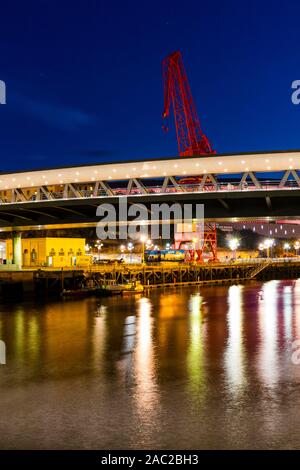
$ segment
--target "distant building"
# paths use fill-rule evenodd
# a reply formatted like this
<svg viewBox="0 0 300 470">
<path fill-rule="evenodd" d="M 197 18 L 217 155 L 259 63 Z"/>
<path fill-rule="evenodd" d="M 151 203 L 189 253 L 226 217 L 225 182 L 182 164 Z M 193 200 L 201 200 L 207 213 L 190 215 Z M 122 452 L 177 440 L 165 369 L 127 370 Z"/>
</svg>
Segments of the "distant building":
<svg viewBox="0 0 300 470">
<path fill-rule="evenodd" d="M 21 239 L 21 242 L 18 248 L 19 253 L 14 253 L 13 243 L 11 239 L 6 240 L 6 262 L 9 264 L 14 263 L 22 265 L 24 268 L 28 267 L 57 267 L 86 266 L 90 264 L 91 260 L 91 256 L 85 254 L 85 238 L 74 238 L 46 237 L 44 238 L 27 238 Z"/>
</svg>

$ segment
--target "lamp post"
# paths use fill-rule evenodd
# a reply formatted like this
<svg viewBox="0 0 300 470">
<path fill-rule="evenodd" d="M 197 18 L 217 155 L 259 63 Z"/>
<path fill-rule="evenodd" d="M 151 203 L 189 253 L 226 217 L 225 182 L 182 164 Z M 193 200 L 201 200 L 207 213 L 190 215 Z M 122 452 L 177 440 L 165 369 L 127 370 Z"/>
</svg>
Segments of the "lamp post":
<svg viewBox="0 0 300 470">
<path fill-rule="evenodd" d="M 264 242 L 264 247 L 267 251 L 267 257 L 269 258 L 271 254 L 271 258 L 272 256 L 272 249 L 274 245 L 274 239 L 266 239 Z"/>
<path fill-rule="evenodd" d="M 236 259 L 236 251 L 239 246 L 239 240 L 237 238 L 233 238 L 229 240 L 229 246 L 233 253 L 233 259 Z"/>
<path fill-rule="evenodd" d="M 141 259 L 141 263 L 144 264 L 145 247 L 145 243 L 147 239 L 148 238 L 144 235 L 141 235 L 140 240 L 142 244 L 142 250 Z"/>
<path fill-rule="evenodd" d="M 99 260 L 100 258 L 100 253 L 102 246 L 103 248 L 103 243 L 101 243 L 101 240 L 97 240 L 96 244 L 95 245 L 96 249 L 97 247 L 98 256 Z"/>
<path fill-rule="evenodd" d="M 132 251 L 134 247 L 132 243 L 133 242 L 129 242 L 127 246 L 128 250 L 130 254 L 130 263 L 132 263 Z"/>
</svg>

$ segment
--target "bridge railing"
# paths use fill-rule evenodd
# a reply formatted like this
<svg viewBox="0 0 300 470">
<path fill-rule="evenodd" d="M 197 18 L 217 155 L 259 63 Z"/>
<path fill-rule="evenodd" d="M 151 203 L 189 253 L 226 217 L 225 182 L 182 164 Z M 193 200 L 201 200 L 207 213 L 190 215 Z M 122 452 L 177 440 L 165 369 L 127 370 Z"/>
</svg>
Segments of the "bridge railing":
<svg viewBox="0 0 300 470">
<path fill-rule="evenodd" d="M 241 181 L 232 180 L 224 181 L 209 181 L 204 184 L 201 182 L 190 184 L 181 183 L 179 178 L 178 180 L 174 180 L 172 184 L 152 185 L 143 184 L 138 187 L 131 185 L 124 187 L 118 186 L 115 181 L 113 186 L 103 182 L 81 183 L 75 183 L 66 185 L 62 185 L 61 190 L 54 191 L 46 187 L 26 188 L 7 191 L 0 197 L 0 204 L 6 204 L 19 202 L 21 203 L 34 201 L 38 201 L 68 199 L 80 199 L 97 197 L 118 196 L 167 194 L 184 193 L 195 193 L 220 192 L 229 193 L 237 191 L 247 192 L 250 191 L 299 190 L 300 186 L 296 180 L 271 180 Z M 83 189 L 83 186 L 87 187 Z"/>
</svg>

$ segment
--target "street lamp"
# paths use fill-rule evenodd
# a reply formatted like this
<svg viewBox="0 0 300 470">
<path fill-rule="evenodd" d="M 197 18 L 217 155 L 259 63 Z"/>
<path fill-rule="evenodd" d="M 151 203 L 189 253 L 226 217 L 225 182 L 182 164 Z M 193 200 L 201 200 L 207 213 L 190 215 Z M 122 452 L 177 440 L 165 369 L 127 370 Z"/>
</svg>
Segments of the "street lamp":
<svg viewBox="0 0 300 470">
<path fill-rule="evenodd" d="M 264 242 L 264 247 L 267 251 L 267 257 L 269 258 L 271 253 L 271 258 L 272 256 L 272 247 L 273 247 L 275 243 L 274 239 L 266 239 Z"/>
<path fill-rule="evenodd" d="M 144 257 L 145 247 L 145 243 L 147 239 L 148 238 L 144 235 L 141 235 L 140 240 L 142 244 L 142 251 L 141 262 L 143 265 L 144 261 Z"/>
<path fill-rule="evenodd" d="M 103 248 L 103 243 L 101 243 L 101 240 L 97 240 L 96 245 L 95 243 L 95 248 L 97 248 L 98 256 L 100 260 L 100 254 L 99 254 L 101 250 L 102 246 Z"/>
<path fill-rule="evenodd" d="M 233 259 L 236 259 L 236 251 L 240 244 L 238 239 L 237 238 L 233 238 L 229 240 L 229 248 L 232 250 L 233 254 Z"/>
<path fill-rule="evenodd" d="M 129 242 L 127 246 L 128 250 L 130 254 L 130 264 L 132 261 L 132 251 L 134 247 L 132 243 L 133 242 Z"/>
</svg>

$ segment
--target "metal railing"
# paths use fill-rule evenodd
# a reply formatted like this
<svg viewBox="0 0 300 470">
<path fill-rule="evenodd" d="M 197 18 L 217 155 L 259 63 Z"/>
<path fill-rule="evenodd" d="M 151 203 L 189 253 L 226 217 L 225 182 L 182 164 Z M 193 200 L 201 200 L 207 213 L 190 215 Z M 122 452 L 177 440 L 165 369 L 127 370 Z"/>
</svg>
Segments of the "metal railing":
<svg viewBox="0 0 300 470">
<path fill-rule="evenodd" d="M 76 194 L 72 191 L 48 191 L 47 194 L 40 191 L 39 196 L 35 194 L 26 195 L 26 189 L 22 194 L 22 200 L 17 199 L 11 195 L 7 195 L 0 200 L 0 204 L 23 203 L 36 201 L 37 202 L 49 200 L 58 200 L 98 198 L 112 196 L 112 197 L 148 195 L 156 195 L 183 193 L 217 193 L 221 192 L 226 193 L 236 192 L 240 191 L 244 192 L 253 191 L 295 190 L 300 189 L 296 181 L 289 181 L 282 185 L 280 180 L 259 180 L 259 185 L 253 183 L 232 181 L 225 182 L 207 183 L 202 186 L 199 183 L 195 184 L 180 184 L 180 180 L 176 186 L 172 185 L 162 186 L 143 186 L 143 188 L 132 188 L 129 192 L 127 187 L 108 187 L 109 193 L 100 187 L 96 192 L 95 189 L 82 189 L 78 186 L 75 186 Z M 31 190 L 37 190 L 40 188 L 31 188 Z"/>
</svg>

